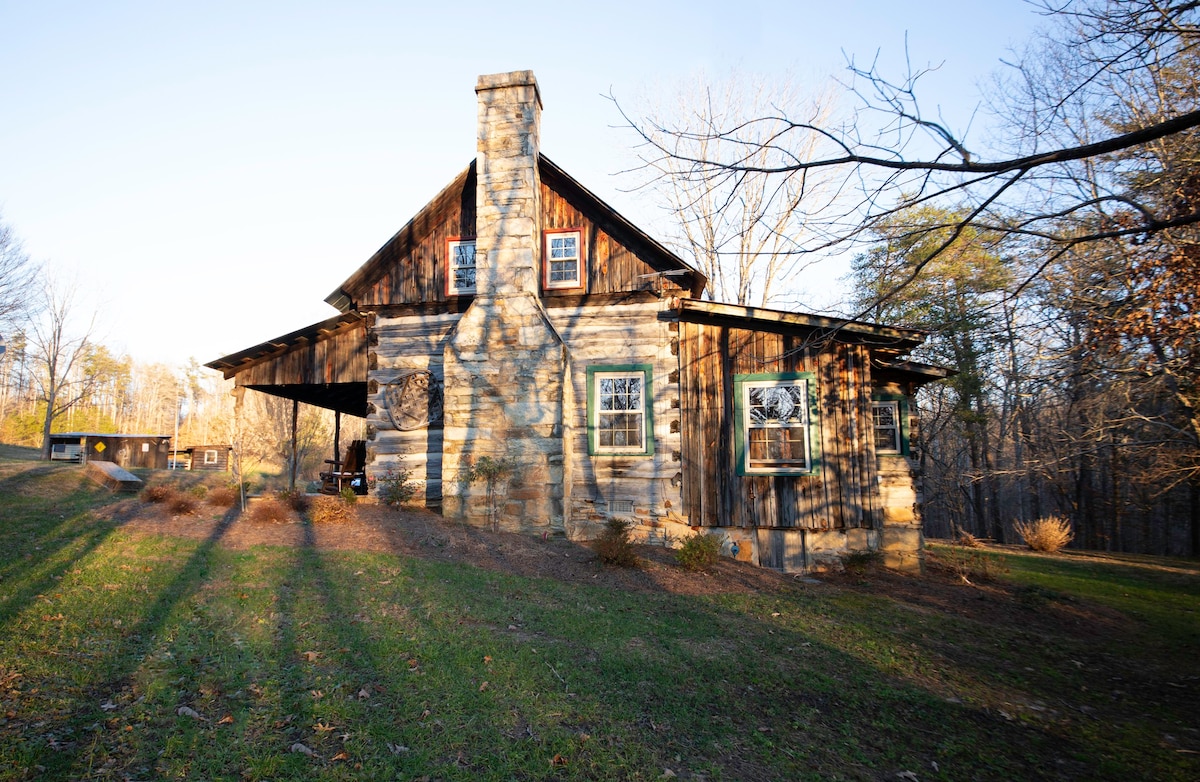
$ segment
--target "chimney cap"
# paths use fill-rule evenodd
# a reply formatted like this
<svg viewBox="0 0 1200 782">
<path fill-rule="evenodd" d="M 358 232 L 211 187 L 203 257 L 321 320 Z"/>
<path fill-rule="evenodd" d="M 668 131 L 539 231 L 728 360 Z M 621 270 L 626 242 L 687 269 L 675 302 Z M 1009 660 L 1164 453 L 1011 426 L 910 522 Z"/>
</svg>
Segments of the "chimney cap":
<svg viewBox="0 0 1200 782">
<path fill-rule="evenodd" d="M 520 70 L 501 73 L 480 75 L 477 80 L 476 93 L 490 90 L 531 86 L 534 90 L 539 107 L 543 106 L 537 81 L 532 70 Z"/>
</svg>

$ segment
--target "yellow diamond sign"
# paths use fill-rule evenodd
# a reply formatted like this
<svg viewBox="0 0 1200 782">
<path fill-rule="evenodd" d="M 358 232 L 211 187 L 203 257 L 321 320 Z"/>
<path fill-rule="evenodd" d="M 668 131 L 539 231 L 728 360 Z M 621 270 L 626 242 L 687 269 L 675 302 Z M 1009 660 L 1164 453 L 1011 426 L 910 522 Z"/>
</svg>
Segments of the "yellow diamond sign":
<svg viewBox="0 0 1200 782">
<path fill-rule="evenodd" d="M 94 447 L 94 450 L 100 453 L 104 451 L 106 447 L 103 441 L 99 442 L 98 441 Z"/>
</svg>

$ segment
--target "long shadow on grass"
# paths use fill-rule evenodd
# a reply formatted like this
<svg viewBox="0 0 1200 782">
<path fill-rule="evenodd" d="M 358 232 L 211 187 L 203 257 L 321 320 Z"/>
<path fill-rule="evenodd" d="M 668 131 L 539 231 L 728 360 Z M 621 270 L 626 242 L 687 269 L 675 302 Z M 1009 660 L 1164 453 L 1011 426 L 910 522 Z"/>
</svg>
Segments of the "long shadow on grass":
<svg viewBox="0 0 1200 782">
<path fill-rule="evenodd" d="M 587 698 L 601 700 L 614 719 L 588 727 L 594 735 L 642 735 L 667 758 L 680 757 L 692 773 L 716 772 L 729 779 L 893 778 L 905 771 L 938 779 L 934 763 L 951 779 L 1076 778 L 1121 778 L 1092 771 L 1075 778 L 1074 757 L 1097 754 L 1047 731 L 1011 723 L 1001 715 L 950 703 L 923 688 L 891 675 L 808 632 L 756 617 L 750 612 L 672 598 L 610 604 L 609 609 L 630 618 L 603 617 L 597 630 L 558 635 L 560 643 L 571 644 L 572 671 L 567 676 L 573 688 Z M 829 609 L 801 604 L 791 608 Z"/>
<path fill-rule="evenodd" d="M 370 720 L 355 720 L 354 714 L 385 705 L 378 699 L 389 683 L 386 670 L 398 663 L 374 658 L 372 641 L 362 629 L 364 595 L 340 589 L 317 545 L 311 522 L 303 522 L 303 541 L 295 556 L 293 569 L 281 584 L 277 609 L 279 617 L 275 635 L 276 678 L 282 690 L 280 704 L 286 715 L 278 727 L 282 734 L 270 743 L 281 753 L 289 753 L 287 766 L 302 772 L 307 766 L 328 764 L 333 758 L 358 760 L 359 749 L 366 744 L 361 730 Z M 317 606 L 311 614 L 306 603 L 311 598 Z M 353 737 L 358 748 L 346 744 L 346 736 Z M 312 628 L 311 633 L 302 633 L 304 627 Z"/>
<path fill-rule="evenodd" d="M 61 480 L 55 486 L 40 486 L 43 482 L 59 477 L 70 469 L 55 465 L 47 465 L 26 470 L 0 482 L 0 496 L 5 498 L 10 517 L 3 531 L 5 556 L 8 560 L 0 569 L 0 577 L 4 586 L 0 603 L 0 631 L 37 596 L 49 592 L 68 571 L 102 544 L 116 527 L 112 522 L 93 519 L 89 509 L 75 510 L 92 504 L 96 496 L 107 492 L 82 482 L 74 491 L 64 494 Z"/>
<path fill-rule="evenodd" d="M 801 594 L 709 600 L 665 594 L 636 594 L 539 578 L 527 580 L 502 574 L 515 568 L 498 549 L 478 567 L 448 563 L 423 563 L 410 576 L 432 618 L 421 622 L 411 649 L 421 667 L 429 645 L 445 649 L 435 663 L 452 670 L 405 673 L 402 661 L 372 657 L 375 646 L 359 621 L 369 596 L 351 592 L 348 579 L 334 576 L 307 527 L 292 579 L 297 586 L 283 595 L 279 609 L 288 618 L 279 636 L 279 678 L 286 683 L 291 724 L 286 742 L 308 742 L 327 761 L 342 745 L 312 730 L 328 712 L 312 692 L 316 675 L 330 671 L 354 688 L 371 681 L 388 687 L 379 705 L 392 713 L 387 729 L 364 713 L 362 725 L 338 725 L 338 733 L 391 729 L 397 743 L 411 743 L 410 767 L 424 751 L 422 742 L 441 714 L 448 719 L 442 730 L 467 737 L 458 741 L 432 740 L 414 773 L 522 777 L 560 752 L 570 765 L 559 773 L 571 779 L 587 767 L 614 778 L 658 765 L 731 779 L 886 778 L 908 771 L 925 778 L 1123 778 L 1131 769 L 1106 770 L 1096 764 L 1105 747 L 1086 743 L 1088 731 L 1062 736 L 1058 725 L 1022 725 L 998 713 L 955 703 L 854 653 L 862 644 L 901 643 L 875 628 L 836 644 L 824 638 L 857 621 L 850 607 L 806 600 Z M 830 615 L 818 630 L 797 630 L 767 618 L 777 597 L 792 603 L 787 610 L 816 610 Z M 300 592 L 319 601 L 322 644 L 300 637 L 298 604 Z M 361 745 L 350 753 L 376 767 L 401 765 L 380 748 Z M 980 687 L 1006 688 L 994 675 L 979 671 Z M 498 671 L 484 674 L 478 660 L 495 653 Z M 516 568 L 532 576 L 539 568 L 532 559 Z M 425 705 L 433 714 L 423 723 L 415 712 Z M 491 679 L 491 688 L 483 694 L 481 679 Z M 448 567 L 458 571 L 450 587 Z M 325 657 L 306 659 L 306 650 Z"/>
<path fill-rule="evenodd" d="M 89 723 L 99 726 L 108 716 L 100 704 L 117 700 L 132 689 L 133 681 L 142 660 L 155 643 L 173 609 L 197 590 L 207 577 L 214 549 L 241 512 L 235 507 L 227 511 L 208 537 L 198 545 L 170 582 L 160 591 L 139 622 L 130 629 L 122 646 L 108 658 L 98 657 L 91 670 L 97 680 L 81 683 L 86 695 L 78 710 L 69 717 L 76 729 Z M 77 771 L 76 763 L 86 754 L 88 768 L 100 765 L 92 754 L 98 749 L 104 752 L 108 749 L 99 738 L 89 747 L 42 746 L 29 753 L 31 764 L 43 767 L 42 778 L 75 778 Z"/>
</svg>

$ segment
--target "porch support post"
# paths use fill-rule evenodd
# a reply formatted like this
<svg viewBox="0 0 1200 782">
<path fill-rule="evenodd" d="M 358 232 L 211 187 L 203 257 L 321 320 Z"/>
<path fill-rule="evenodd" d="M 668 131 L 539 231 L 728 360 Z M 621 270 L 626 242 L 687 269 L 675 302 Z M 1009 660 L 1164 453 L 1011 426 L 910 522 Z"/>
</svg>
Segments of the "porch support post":
<svg viewBox="0 0 1200 782">
<path fill-rule="evenodd" d="M 336 462 L 340 461 L 340 452 L 339 448 L 340 438 L 340 411 L 335 411 L 335 428 L 333 442 L 333 460 Z"/>
<path fill-rule="evenodd" d="M 293 399 L 291 424 L 291 454 L 290 475 L 289 490 L 293 492 L 295 491 L 298 466 L 297 463 L 297 440 L 298 400 Z"/>
<path fill-rule="evenodd" d="M 242 417 L 244 396 L 246 389 L 235 382 L 235 387 L 232 392 L 235 398 L 234 419 L 233 467 L 238 489 L 241 510 L 245 513 L 246 507 L 245 483 L 242 471 L 243 427 Z"/>
</svg>

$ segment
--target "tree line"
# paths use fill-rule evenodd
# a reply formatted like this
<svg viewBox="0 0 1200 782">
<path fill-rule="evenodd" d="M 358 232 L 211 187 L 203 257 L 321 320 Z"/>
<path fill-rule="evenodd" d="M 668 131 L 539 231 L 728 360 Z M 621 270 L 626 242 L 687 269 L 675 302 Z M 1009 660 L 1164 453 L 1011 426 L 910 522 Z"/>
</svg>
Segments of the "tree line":
<svg viewBox="0 0 1200 782">
<path fill-rule="evenodd" d="M 263 394 L 247 394 L 240 413 L 236 410 L 232 384 L 191 358 L 184 366 L 142 362 L 115 352 L 95 339 L 97 319 L 78 302 L 73 286 L 55 277 L 43 264 L 35 263 L 24 250 L 12 227 L 0 219 L 0 402 L 0 443 L 39 448 L 44 459 L 50 459 L 50 434 L 68 431 L 168 435 L 177 449 L 195 445 L 235 445 L 237 461 L 245 472 L 256 469 L 290 475 L 292 464 L 292 402 Z M 314 480 L 333 453 L 334 420 L 332 412 L 301 404 L 297 416 L 295 460 L 299 480 Z M 344 437 L 360 436 L 353 424 L 342 428 Z"/>
<path fill-rule="evenodd" d="M 805 260 L 836 250 L 851 255 L 854 292 L 846 319 L 870 319 L 928 329 L 931 338 L 919 357 L 957 370 L 949 381 L 923 390 L 920 397 L 926 530 L 933 535 L 972 535 L 1011 542 L 1015 523 L 1057 514 L 1071 520 L 1079 547 L 1200 556 L 1200 139 L 1200 3 L 1189 0 L 1069 0 L 1032 3 L 1048 24 L 996 77 L 987 107 L 994 134 L 977 147 L 920 103 L 920 84 L 931 68 L 911 70 L 897 79 L 851 60 L 842 86 L 852 111 L 829 111 L 828 101 L 758 100 L 740 112 L 719 101 L 693 103 L 691 112 L 624 116 L 641 139 L 642 170 L 664 194 L 683 230 L 677 246 L 709 269 L 713 247 L 734 246 L 720 231 L 751 223 L 755 232 L 788 230 L 783 262 L 768 253 L 723 268 L 725 276 L 782 285 L 775 268 L 803 268 Z M 780 223 L 776 208 L 802 218 Z M 802 288 L 802 276 L 785 281 Z"/>
</svg>

